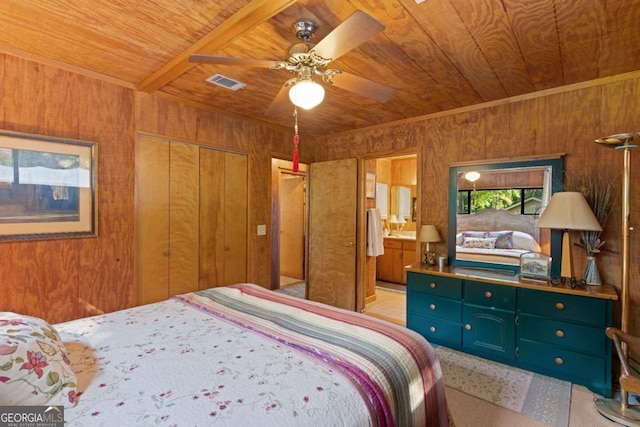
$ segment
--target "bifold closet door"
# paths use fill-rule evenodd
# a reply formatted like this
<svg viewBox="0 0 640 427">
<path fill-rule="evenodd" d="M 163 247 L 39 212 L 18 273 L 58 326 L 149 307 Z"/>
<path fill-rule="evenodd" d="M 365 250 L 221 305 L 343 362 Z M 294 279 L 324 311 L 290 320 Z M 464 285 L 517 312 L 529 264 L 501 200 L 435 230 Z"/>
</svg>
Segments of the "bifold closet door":
<svg viewBox="0 0 640 427">
<path fill-rule="evenodd" d="M 199 146 L 191 144 L 170 142 L 170 161 L 169 165 L 170 175 L 169 233 L 170 241 L 169 274 L 170 272 L 169 288 L 170 296 L 198 290 L 199 262 L 199 199 L 200 195 L 199 184 Z"/>
<path fill-rule="evenodd" d="M 138 303 L 143 304 L 165 300 L 169 295 L 169 170 L 170 144 L 168 140 L 148 137 L 139 137 L 136 148 L 136 204 L 137 214 L 137 265 Z"/>
<path fill-rule="evenodd" d="M 246 282 L 247 275 L 247 156 L 234 153 L 200 147 L 200 269 L 199 288 L 202 289 Z"/>
<path fill-rule="evenodd" d="M 138 304 L 144 304 L 164 300 L 173 295 L 198 290 L 199 242 L 199 146 L 174 142 L 164 139 L 142 136 L 138 138 L 136 158 L 136 183 L 138 242 Z"/>
</svg>

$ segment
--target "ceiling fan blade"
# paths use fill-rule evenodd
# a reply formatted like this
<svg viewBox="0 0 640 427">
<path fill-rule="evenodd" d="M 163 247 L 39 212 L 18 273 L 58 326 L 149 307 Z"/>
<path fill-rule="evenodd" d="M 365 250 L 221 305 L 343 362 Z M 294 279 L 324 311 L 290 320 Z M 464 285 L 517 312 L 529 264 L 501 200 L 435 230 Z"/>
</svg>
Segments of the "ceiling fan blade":
<svg viewBox="0 0 640 427">
<path fill-rule="evenodd" d="M 189 60 L 190 62 L 211 64 L 232 65 L 237 65 L 262 68 L 273 68 L 283 66 L 283 61 L 255 59 L 251 58 L 229 57 L 225 56 L 201 54 L 191 54 Z"/>
<path fill-rule="evenodd" d="M 316 53 L 321 57 L 334 60 L 344 54 L 358 46 L 370 38 L 383 31 L 385 27 L 383 24 L 364 12 L 357 9 L 337 27 L 319 42 L 317 44 L 314 49 Z"/>
<path fill-rule="evenodd" d="M 283 114 L 288 111 L 293 112 L 294 107 L 289 98 L 289 90 L 291 86 L 295 81 L 295 79 L 290 79 L 283 85 L 278 93 L 270 105 L 265 112 L 265 115 L 269 116 L 273 116 Z"/>
<path fill-rule="evenodd" d="M 344 72 L 340 72 L 332 76 L 331 83 L 334 86 L 383 103 L 386 102 L 397 93 L 397 89 L 395 89 L 368 79 L 363 78 L 356 75 Z"/>
</svg>

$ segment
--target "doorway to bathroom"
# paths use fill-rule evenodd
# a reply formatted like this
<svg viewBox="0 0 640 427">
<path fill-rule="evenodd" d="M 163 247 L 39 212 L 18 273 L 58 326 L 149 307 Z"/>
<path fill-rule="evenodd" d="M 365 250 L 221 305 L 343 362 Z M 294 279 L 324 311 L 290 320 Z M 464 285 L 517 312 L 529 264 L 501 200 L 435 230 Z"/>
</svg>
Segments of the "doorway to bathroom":
<svg viewBox="0 0 640 427">
<path fill-rule="evenodd" d="M 295 288 L 296 292 L 304 295 L 305 271 L 306 225 L 307 218 L 306 205 L 307 164 L 300 164 L 297 172 L 293 172 L 293 162 L 279 159 L 272 159 L 273 194 L 272 213 L 272 289 Z"/>
</svg>

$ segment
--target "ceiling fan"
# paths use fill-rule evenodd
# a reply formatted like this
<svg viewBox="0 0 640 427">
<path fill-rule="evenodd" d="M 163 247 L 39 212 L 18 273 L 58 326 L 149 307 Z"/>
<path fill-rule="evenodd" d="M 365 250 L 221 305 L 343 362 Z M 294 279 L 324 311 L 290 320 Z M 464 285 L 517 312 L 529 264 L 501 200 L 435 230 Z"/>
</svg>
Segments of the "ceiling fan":
<svg viewBox="0 0 640 427">
<path fill-rule="evenodd" d="M 315 45 L 310 42 L 318 25 L 310 19 L 300 19 L 291 26 L 299 41 L 289 48 L 287 59 L 283 61 L 246 58 L 201 54 L 191 54 L 190 62 L 211 64 L 238 65 L 288 71 L 297 77 L 286 81 L 264 114 L 273 115 L 285 112 L 288 106 L 287 97 L 296 105 L 305 108 L 311 108 L 321 102 L 324 95 L 324 88 L 313 80 L 314 75 L 320 76 L 325 83 L 380 102 L 387 102 L 398 90 L 368 79 L 336 69 L 326 69 L 331 62 L 385 29 L 384 25 L 364 12 L 357 10 L 319 42 Z M 320 93 L 314 105 L 304 105 L 308 95 L 299 93 L 305 86 Z"/>
</svg>

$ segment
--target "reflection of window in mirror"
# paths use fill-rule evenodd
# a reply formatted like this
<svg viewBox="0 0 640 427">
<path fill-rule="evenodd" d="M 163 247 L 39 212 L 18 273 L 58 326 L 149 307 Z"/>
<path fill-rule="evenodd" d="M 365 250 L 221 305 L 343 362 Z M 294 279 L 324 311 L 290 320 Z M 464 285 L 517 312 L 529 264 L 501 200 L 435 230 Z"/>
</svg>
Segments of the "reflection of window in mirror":
<svg viewBox="0 0 640 427">
<path fill-rule="evenodd" d="M 401 217 L 405 219 L 409 218 L 411 215 L 411 192 L 410 188 L 401 186 L 396 188 L 398 188 L 398 195 L 397 193 L 398 201 L 398 217 Z"/>
<path fill-rule="evenodd" d="M 561 191 L 562 179 L 562 156 L 556 158 L 529 160 L 489 164 L 471 164 L 451 167 L 450 208 L 449 248 L 453 257 L 451 261 L 457 265 L 472 265 L 493 268 L 519 269 L 519 257 L 521 253 L 529 251 L 540 252 L 553 255 L 556 244 L 552 231 L 535 227 L 535 222 L 553 192 Z M 469 239 L 465 244 L 465 237 Z"/>
<path fill-rule="evenodd" d="M 386 219 L 388 215 L 388 188 L 387 184 L 381 183 L 376 183 L 376 206 L 380 211 L 382 219 Z"/>
</svg>

